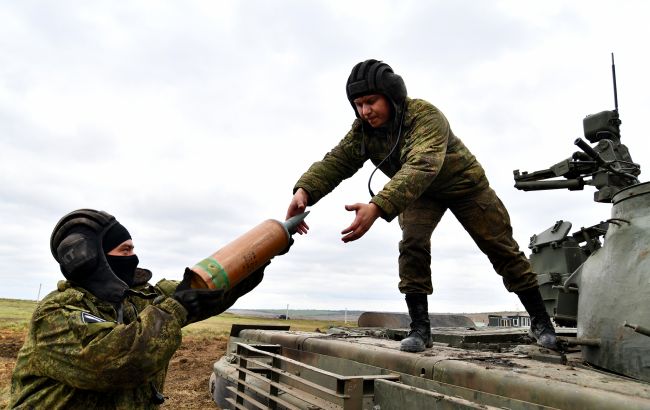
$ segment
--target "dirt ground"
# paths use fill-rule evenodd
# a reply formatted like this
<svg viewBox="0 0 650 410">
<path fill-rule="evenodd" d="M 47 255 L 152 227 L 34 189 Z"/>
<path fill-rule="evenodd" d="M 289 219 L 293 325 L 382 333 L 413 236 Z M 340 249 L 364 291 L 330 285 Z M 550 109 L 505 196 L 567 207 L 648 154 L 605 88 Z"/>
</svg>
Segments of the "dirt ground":
<svg viewBox="0 0 650 410">
<path fill-rule="evenodd" d="M 171 359 L 166 381 L 164 395 L 168 398 L 161 408 L 168 409 L 219 409 L 211 398 L 209 390 L 209 379 L 214 362 L 225 353 L 228 338 L 210 339 L 189 336 L 183 338 L 182 345 Z"/>
<path fill-rule="evenodd" d="M 212 339 L 201 337 L 188 336 L 183 338 L 183 343 L 171 360 L 167 377 L 164 394 L 167 398 L 161 409 L 219 409 L 210 397 L 208 383 L 213 363 L 225 353 L 227 338 Z M 17 353 L 24 341 L 25 333 L 8 330 L 0 330 L 0 410 L 8 407 L 9 390 Z"/>
</svg>

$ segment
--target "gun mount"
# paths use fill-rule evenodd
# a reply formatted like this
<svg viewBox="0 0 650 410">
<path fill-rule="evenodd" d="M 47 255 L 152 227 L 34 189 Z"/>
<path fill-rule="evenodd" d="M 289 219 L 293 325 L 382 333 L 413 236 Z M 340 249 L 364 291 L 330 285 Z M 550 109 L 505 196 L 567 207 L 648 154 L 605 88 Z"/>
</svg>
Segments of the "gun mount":
<svg viewBox="0 0 650 410">
<path fill-rule="evenodd" d="M 615 109 L 603 111 L 596 114 L 589 115 L 583 119 L 584 136 L 591 144 L 597 144 L 593 148 L 581 138 L 577 138 L 574 142 L 581 150 L 575 152 L 568 158 L 546 169 L 530 172 L 514 170 L 515 188 L 525 191 L 557 189 L 582 190 L 586 184 L 596 187 L 597 191 L 594 195 L 594 201 L 598 202 L 611 203 L 614 195 L 623 188 L 639 183 L 637 177 L 640 173 L 640 166 L 633 162 L 626 146 L 621 143 L 620 127 L 621 121 L 619 117 L 614 58 L 612 53 L 612 70 L 614 89 Z"/>
<path fill-rule="evenodd" d="M 621 142 L 614 61 L 612 57 L 615 109 L 588 116 L 583 121 L 584 135 L 590 143 L 597 144 L 593 148 L 579 137 L 574 143 L 582 150 L 548 169 L 530 173 L 514 171 L 515 187 L 524 191 L 567 188 L 571 190 L 583 189 L 584 185 L 594 185 L 597 190 L 593 198 L 597 202 L 612 203 L 611 219 L 570 234 L 571 222 L 561 220 L 545 231 L 532 237 L 529 246 L 531 253 L 530 260 L 549 314 L 559 326 L 577 326 L 577 339 L 565 341 L 582 345 L 582 353 L 585 361 L 605 369 L 650 382 L 650 340 L 646 331 L 650 310 L 647 300 L 650 296 L 650 283 L 647 278 L 650 266 L 646 256 L 650 248 L 650 183 L 640 183 L 637 177 L 640 173 L 640 166 L 632 162 L 628 149 Z M 626 324 L 640 322 L 632 326 Z"/>
</svg>

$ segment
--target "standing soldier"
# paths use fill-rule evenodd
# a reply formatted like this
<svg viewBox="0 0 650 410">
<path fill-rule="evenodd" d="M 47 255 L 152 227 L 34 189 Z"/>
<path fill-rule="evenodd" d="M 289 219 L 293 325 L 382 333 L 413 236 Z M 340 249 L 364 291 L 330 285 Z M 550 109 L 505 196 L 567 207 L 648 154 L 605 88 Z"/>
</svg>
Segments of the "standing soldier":
<svg viewBox="0 0 650 410">
<path fill-rule="evenodd" d="M 354 65 L 346 85 L 347 97 L 357 117 L 347 135 L 320 161 L 313 164 L 294 186 L 294 195 L 287 210 L 287 218 L 303 212 L 307 206 L 313 205 L 330 192 L 343 180 L 353 176 L 368 159 L 391 179 L 376 195 L 370 190 L 371 202 L 346 205 L 346 210 L 355 212 L 355 218 L 350 226 L 342 231 L 342 241 L 347 242 L 361 238 L 379 217 L 391 222 L 397 215 L 403 238 L 399 244 L 399 290 L 404 293 L 411 321 L 411 332 L 401 343 L 401 351 L 418 352 L 432 346 L 427 296 L 432 293 L 430 241 L 433 231 L 447 209 L 453 213 L 502 278 L 507 290 L 516 293 L 531 317 L 530 335 L 543 347 L 556 348 L 555 330 L 545 309 L 531 266 L 514 239 L 507 210 L 490 186 L 482 166 L 459 138 L 454 135 L 446 118 L 436 107 L 424 100 L 408 98 L 404 80 L 386 63 L 372 59 Z M 307 232 L 308 226 L 303 222 L 298 231 L 302 234 Z"/>
<path fill-rule="evenodd" d="M 18 355 L 12 379 L 10 408 L 23 409 L 140 409 L 157 408 L 164 400 L 162 392 L 169 361 L 181 342 L 181 327 L 221 313 L 260 283 L 263 277 L 263 268 L 255 272 L 228 291 L 189 288 L 193 271 L 186 269 L 182 282 L 161 280 L 154 286 L 147 283 L 151 278 L 151 271 L 137 268 L 138 260 L 130 234 L 112 215 L 102 211 L 80 209 L 63 217 L 56 226 L 50 239 L 51 251 L 67 281 L 60 281 L 56 290 L 45 297 L 35 309 L 26 341 Z"/>
</svg>

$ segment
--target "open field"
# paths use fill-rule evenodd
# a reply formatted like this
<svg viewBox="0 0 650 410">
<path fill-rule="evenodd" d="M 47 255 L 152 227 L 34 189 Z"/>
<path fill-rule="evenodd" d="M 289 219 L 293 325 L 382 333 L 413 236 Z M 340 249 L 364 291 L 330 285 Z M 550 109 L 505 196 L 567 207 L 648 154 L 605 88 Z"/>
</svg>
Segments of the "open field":
<svg viewBox="0 0 650 410">
<path fill-rule="evenodd" d="M 219 408 L 212 402 L 208 388 L 208 380 L 214 362 L 224 354 L 228 337 L 232 324 L 265 324 L 288 325 L 294 330 L 314 331 L 317 329 L 324 330 L 331 326 L 343 326 L 345 322 L 334 320 L 318 320 L 298 319 L 284 320 L 267 317 L 258 318 L 250 316 L 242 316 L 226 312 L 226 313 L 186 327 L 183 332 L 183 343 L 171 360 L 164 392 L 168 398 L 162 408 L 173 409 L 200 409 Z M 0 299 L 0 410 L 7 407 L 9 399 L 11 377 L 18 351 L 22 345 L 29 326 L 29 320 L 37 302 L 20 300 Z"/>
</svg>

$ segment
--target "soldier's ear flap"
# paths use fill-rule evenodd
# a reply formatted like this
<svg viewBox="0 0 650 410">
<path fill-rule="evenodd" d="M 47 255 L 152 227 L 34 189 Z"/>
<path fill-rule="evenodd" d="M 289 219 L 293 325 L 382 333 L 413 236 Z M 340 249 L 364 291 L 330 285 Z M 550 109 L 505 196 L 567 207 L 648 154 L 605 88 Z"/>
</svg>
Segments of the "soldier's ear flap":
<svg viewBox="0 0 650 410">
<path fill-rule="evenodd" d="M 98 261 L 98 251 L 96 234 L 89 232 L 75 232 L 68 235 L 61 241 L 56 250 L 60 266 L 62 271 L 67 278 L 71 280 L 81 277 L 91 272 L 96 268 Z"/>
</svg>

